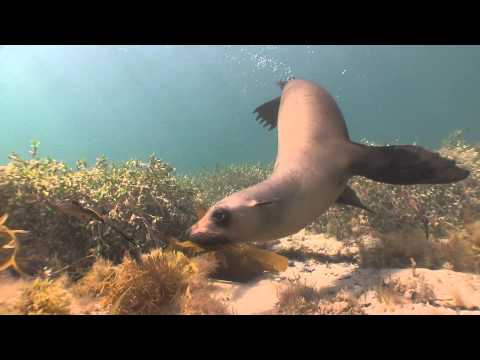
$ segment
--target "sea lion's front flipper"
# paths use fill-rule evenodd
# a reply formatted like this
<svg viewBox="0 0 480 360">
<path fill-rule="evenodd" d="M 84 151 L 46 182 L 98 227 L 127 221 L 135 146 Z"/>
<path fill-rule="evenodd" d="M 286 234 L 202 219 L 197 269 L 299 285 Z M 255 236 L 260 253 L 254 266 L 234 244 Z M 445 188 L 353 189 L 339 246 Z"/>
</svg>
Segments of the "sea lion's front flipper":
<svg viewBox="0 0 480 360">
<path fill-rule="evenodd" d="M 269 131 L 273 129 L 277 126 L 277 120 L 280 104 L 281 97 L 278 97 L 256 108 L 253 113 L 257 114 L 256 120 L 265 127 L 265 126 L 269 125 Z"/>
<path fill-rule="evenodd" d="M 336 203 L 340 204 L 353 206 L 373 213 L 373 211 L 364 205 L 358 197 L 354 190 L 348 186 L 346 186 L 342 194 L 337 198 Z"/>
<path fill-rule="evenodd" d="M 261 105 L 255 109 L 253 113 L 257 114 L 256 120 L 265 127 L 268 125 L 269 127 L 269 131 L 277 127 L 277 123 L 279 110 L 280 107 L 281 97 L 278 97 L 270 101 Z M 278 81 L 277 84 L 282 91 L 284 89 L 288 82 L 296 78 L 292 76 L 293 77 L 289 77 L 285 80 Z"/>
<path fill-rule="evenodd" d="M 353 144 L 352 151 L 352 155 L 354 160 L 351 169 L 353 175 L 358 175 L 363 176 L 375 181 L 392 184 L 401 185 L 426 184 L 443 184 L 452 183 L 463 180 L 469 176 L 470 172 L 457 166 L 455 161 L 441 156 L 437 153 L 429 151 L 418 146 L 410 145 L 376 146 L 368 146 L 360 144 Z"/>
</svg>

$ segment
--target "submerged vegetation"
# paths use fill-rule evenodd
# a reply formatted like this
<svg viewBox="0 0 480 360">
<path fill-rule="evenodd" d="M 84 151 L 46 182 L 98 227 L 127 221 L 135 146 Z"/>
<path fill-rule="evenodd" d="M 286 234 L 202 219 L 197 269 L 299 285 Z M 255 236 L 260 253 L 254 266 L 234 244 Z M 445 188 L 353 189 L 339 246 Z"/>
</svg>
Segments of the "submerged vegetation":
<svg viewBox="0 0 480 360">
<path fill-rule="evenodd" d="M 215 269 L 215 264 L 201 257 L 190 259 L 180 252 L 164 251 L 160 249 L 156 249 L 143 255 L 141 265 L 127 257 L 121 264 L 115 266 L 110 263 L 100 259 L 96 262 L 92 268 L 73 288 L 73 293 L 78 296 L 100 298 L 102 308 L 113 314 L 193 314 L 228 313 L 227 309 L 209 294 L 215 289 L 207 282 L 208 275 Z"/>
<path fill-rule="evenodd" d="M 68 265 L 71 275 L 79 275 L 92 264 L 92 255 L 103 257 L 114 262 L 121 261 L 127 249 L 123 238 L 108 226 L 94 219 L 83 220 L 63 213 L 51 204 L 68 199 L 74 200 L 104 216 L 113 224 L 134 239 L 143 251 L 163 246 L 168 236 L 178 237 L 195 219 L 194 208 L 198 191 L 189 179 L 175 176 L 173 168 L 152 156 L 148 163 L 132 160 L 120 165 L 107 162 L 104 157 L 99 158 L 94 166 L 88 167 L 80 161 L 74 170 L 63 163 L 49 158 L 24 160 L 13 153 L 10 162 L 0 174 L 0 213 L 9 213 L 13 227 L 28 229 L 29 233 L 22 237 L 22 251 L 19 255 L 19 264 L 32 274 L 45 267 L 55 270 Z"/>
<path fill-rule="evenodd" d="M 359 209 L 348 207 L 333 207 L 309 227 L 316 232 L 325 232 L 340 239 L 357 238 L 372 231 L 384 233 L 397 232 L 407 228 L 421 229 L 426 238 L 447 236 L 448 232 L 463 228 L 464 224 L 480 218 L 480 146 L 466 143 L 463 137 L 463 133 L 459 131 L 453 134 L 439 151 L 440 155 L 455 159 L 458 165 L 471 171 L 470 176 L 463 181 L 451 184 L 441 185 L 416 185 L 402 186 L 379 183 L 360 177 L 353 178 L 350 182 L 350 186 L 355 190 L 366 206 L 373 210 L 374 214 L 367 214 Z"/>
<path fill-rule="evenodd" d="M 206 279 L 218 270 L 210 258 L 203 256 L 191 257 L 167 246 L 171 238 L 179 238 L 196 219 L 195 208 L 199 205 L 209 206 L 227 195 L 264 180 L 272 171 L 272 165 L 234 165 L 190 177 L 177 175 L 171 166 L 152 155 L 147 162 L 133 160 L 115 164 L 100 156 L 92 167 L 79 160 L 74 168 L 53 159 L 39 157 L 39 142 L 32 142 L 30 159 L 23 159 L 13 153 L 8 164 L 0 168 L 0 214 L 9 214 L 9 227 L 29 231 L 15 238 L 19 245 L 14 262 L 23 272 L 38 278 L 22 291 L 21 304 L 16 306 L 16 313 L 70 313 L 71 297 L 101 299 L 102 309 L 108 312 L 126 314 L 177 313 L 228 313 L 225 307 L 211 296 L 213 290 Z M 469 178 L 458 183 L 445 185 L 396 186 L 374 182 L 364 178 L 353 178 L 350 184 L 362 200 L 375 213 L 367 213 L 357 208 L 334 206 L 306 228 L 310 232 L 323 233 L 356 243 L 359 248 L 359 264 L 363 267 L 410 267 L 413 260 L 418 266 L 433 268 L 448 268 L 459 271 L 480 272 L 480 146 L 466 143 L 458 131 L 439 149 L 442 155 L 455 159 L 459 165 L 471 170 Z M 314 291 L 298 284 L 281 296 L 282 313 L 291 313 L 298 308 L 317 308 L 319 300 Z M 76 216 L 62 210 L 57 204 L 63 201 L 73 201 L 99 214 L 100 218 Z M 129 246 L 115 228 L 128 235 L 141 249 L 143 262 L 138 263 L 130 259 Z M 73 283 L 68 285 L 54 279 L 66 274 Z"/>
<path fill-rule="evenodd" d="M 12 312 L 22 315 L 66 315 L 70 314 L 70 306 L 72 301 L 70 293 L 65 288 L 65 279 L 61 278 L 56 280 L 44 279 L 37 278 L 31 283 L 24 285 L 19 301 L 15 305 Z"/>
<path fill-rule="evenodd" d="M 201 195 L 204 205 L 210 206 L 221 199 L 245 188 L 256 184 L 264 180 L 269 176 L 273 169 L 273 165 L 249 164 L 231 165 L 223 167 L 218 167 L 212 171 L 204 170 L 192 178 L 193 182 L 197 187 Z"/>
<path fill-rule="evenodd" d="M 300 283 L 298 279 L 296 279 L 289 284 L 286 288 L 281 290 L 278 295 L 278 301 L 276 305 L 276 309 L 279 314 L 287 315 L 302 314 L 312 314 L 317 311 L 321 297 L 319 291 L 315 288 L 305 283 Z"/>
<path fill-rule="evenodd" d="M 0 272 L 12 266 L 17 272 L 22 273 L 18 266 L 16 262 L 16 256 L 19 249 L 19 245 L 17 239 L 17 234 L 23 234 L 27 232 L 20 230 L 12 230 L 5 224 L 8 218 L 8 214 L 4 214 L 4 215 L 0 217 Z"/>
<path fill-rule="evenodd" d="M 156 249 L 144 255 L 142 263 L 138 264 L 127 256 L 118 266 L 99 258 L 81 280 L 72 283 L 65 275 L 56 279 L 42 278 L 22 282 L 19 287 L 17 300 L 9 306 L 2 305 L 0 309 L 4 314 L 37 315 L 102 314 L 142 315 L 165 314 L 230 314 L 228 308 L 212 295 L 216 289 L 207 279 L 215 264 L 201 257 L 190 259 L 180 253 Z"/>
</svg>

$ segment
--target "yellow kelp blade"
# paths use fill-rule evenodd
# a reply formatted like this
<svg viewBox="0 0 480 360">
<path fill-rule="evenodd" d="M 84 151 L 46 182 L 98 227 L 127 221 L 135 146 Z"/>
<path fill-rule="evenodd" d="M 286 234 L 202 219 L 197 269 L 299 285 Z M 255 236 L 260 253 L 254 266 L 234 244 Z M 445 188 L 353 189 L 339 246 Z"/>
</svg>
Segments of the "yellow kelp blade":
<svg viewBox="0 0 480 360">
<path fill-rule="evenodd" d="M 273 252 L 261 249 L 252 245 L 244 244 L 235 245 L 225 245 L 213 253 L 218 263 L 218 267 L 212 276 L 218 279 L 241 282 L 248 282 L 261 275 L 266 271 L 271 272 L 280 272 L 286 270 L 288 266 L 288 259 Z"/>
<path fill-rule="evenodd" d="M 265 271 L 274 272 L 281 272 L 285 271 L 288 267 L 288 258 L 271 251 L 265 250 L 252 245 L 246 244 L 240 244 L 238 245 L 230 245 L 232 250 L 242 254 L 247 257 L 255 260 L 262 264 Z"/>
<path fill-rule="evenodd" d="M 274 272 L 280 272 L 285 271 L 288 267 L 288 260 L 286 257 L 279 255 L 274 252 L 262 249 L 252 245 L 246 244 L 231 244 L 233 245 L 228 245 L 220 251 L 225 251 L 230 252 L 238 256 L 242 256 L 250 259 L 259 263 L 265 271 Z"/>
<path fill-rule="evenodd" d="M 288 259 L 271 251 L 265 250 L 249 244 L 225 244 L 216 246 L 202 247 L 190 241 L 185 241 L 181 242 L 171 237 L 167 249 L 172 250 L 180 251 L 189 256 L 195 256 L 207 253 L 213 254 L 217 262 L 217 270 L 211 275 L 215 278 L 232 281 L 247 282 L 267 271 L 276 273 L 284 271 L 288 268 Z"/>
<path fill-rule="evenodd" d="M 194 256 L 203 253 L 205 253 L 207 250 L 201 247 L 190 241 L 185 241 L 181 242 L 173 238 L 172 238 L 170 239 L 169 240 L 169 244 L 167 248 L 167 249 L 180 251 L 184 253 L 189 256 Z"/>
<path fill-rule="evenodd" d="M 256 260 L 246 256 L 232 248 L 223 248 L 212 253 L 217 261 L 217 267 L 212 275 L 213 278 L 218 279 L 239 282 L 248 282 L 261 275 L 264 273 L 264 266 Z"/>
</svg>

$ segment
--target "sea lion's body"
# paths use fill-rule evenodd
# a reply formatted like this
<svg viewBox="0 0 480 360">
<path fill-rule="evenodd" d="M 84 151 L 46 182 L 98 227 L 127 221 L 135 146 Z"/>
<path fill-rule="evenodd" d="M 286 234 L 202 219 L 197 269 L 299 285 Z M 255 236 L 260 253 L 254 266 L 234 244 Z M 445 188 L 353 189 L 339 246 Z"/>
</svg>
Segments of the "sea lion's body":
<svg viewBox="0 0 480 360">
<path fill-rule="evenodd" d="M 281 178 L 290 180 L 282 182 L 284 187 L 292 187 L 296 189 L 295 194 L 291 199 L 286 210 L 286 218 L 290 219 L 289 233 L 298 231 L 312 221 L 331 206 L 342 192 L 350 176 L 347 172 L 348 160 L 346 153 L 349 142 L 346 125 L 340 110 L 331 96 L 322 88 L 308 81 L 302 80 L 293 80 L 288 83 L 283 90 L 277 123 L 278 131 L 278 151 L 272 178 Z"/>
<path fill-rule="evenodd" d="M 264 240 L 285 236 L 303 228 L 331 206 L 343 190 L 349 177 L 345 171 L 345 167 L 342 163 L 345 159 L 338 156 L 337 147 L 348 144 L 348 135 L 342 114 L 329 94 L 311 82 L 300 80 L 289 81 L 284 89 L 277 122 L 278 132 L 278 151 L 273 173 L 266 181 L 237 193 L 234 197 L 251 197 L 255 199 L 277 199 L 282 203 L 275 206 L 275 215 L 270 218 L 277 225 L 269 232 L 269 236 L 262 236 Z M 264 208 L 267 213 L 269 208 Z"/>
<path fill-rule="evenodd" d="M 394 184 L 443 183 L 458 181 L 468 176 L 468 172 L 455 166 L 454 162 L 440 157 L 436 154 L 415 146 L 369 147 L 351 142 L 343 116 L 333 97 L 323 88 L 312 82 L 304 80 L 292 80 L 282 84 L 282 96 L 257 108 L 258 117 L 271 128 L 278 127 L 278 151 L 273 173 L 267 180 L 233 194 L 217 203 L 189 231 L 192 240 L 205 243 L 210 242 L 261 241 L 276 239 L 299 231 L 323 213 L 335 202 L 356 206 L 365 209 L 351 188 L 347 187 L 348 180 L 355 175 L 365 176 L 375 180 Z M 222 217 L 218 212 L 224 212 L 229 220 L 216 221 Z"/>
</svg>

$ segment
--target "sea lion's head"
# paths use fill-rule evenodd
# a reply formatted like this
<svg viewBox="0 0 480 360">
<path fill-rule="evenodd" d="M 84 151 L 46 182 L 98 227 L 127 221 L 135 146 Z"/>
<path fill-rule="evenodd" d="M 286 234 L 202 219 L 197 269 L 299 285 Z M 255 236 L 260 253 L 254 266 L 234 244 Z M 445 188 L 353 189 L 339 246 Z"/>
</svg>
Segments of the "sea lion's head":
<svg viewBox="0 0 480 360">
<path fill-rule="evenodd" d="M 186 236 L 192 241 L 203 246 L 255 241 L 259 240 L 265 229 L 265 224 L 262 223 L 262 218 L 263 206 L 273 203 L 269 201 L 260 201 L 247 198 L 240 193 L 236 193 L 220 201 L 207 210 L 191 228 L 187 230 Z"/>
</svg>

